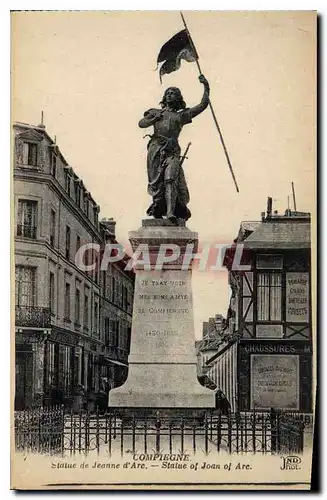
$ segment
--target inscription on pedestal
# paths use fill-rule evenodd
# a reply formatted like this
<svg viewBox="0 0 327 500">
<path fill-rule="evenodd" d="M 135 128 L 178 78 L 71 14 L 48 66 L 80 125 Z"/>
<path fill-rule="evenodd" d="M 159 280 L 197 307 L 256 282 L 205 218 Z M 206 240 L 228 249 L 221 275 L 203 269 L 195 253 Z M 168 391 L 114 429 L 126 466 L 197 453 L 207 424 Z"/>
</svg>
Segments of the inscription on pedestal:
<svg viewBox="0 0 327 500">
<path fill-rule="evenodd" d="M 132 337 L 134 331 L 139 333 L 132 345 L 131 356 L 137 353 L 139 359 L 142 352 L 147 355 L 147 359 L 151 360 L 155 354 L 157 360 L 159 355 L 166 360 L 186 355 L 191 356 L 194 363 L 194 346 L 190 342 L 190 332 L 193 337 L 193 321 L 192 298 L 190 286 L 190 274 L 186 271 L 163 271 L 155 273 L 144 271 L 136 278 L 135 296 Z"/>
</svg>

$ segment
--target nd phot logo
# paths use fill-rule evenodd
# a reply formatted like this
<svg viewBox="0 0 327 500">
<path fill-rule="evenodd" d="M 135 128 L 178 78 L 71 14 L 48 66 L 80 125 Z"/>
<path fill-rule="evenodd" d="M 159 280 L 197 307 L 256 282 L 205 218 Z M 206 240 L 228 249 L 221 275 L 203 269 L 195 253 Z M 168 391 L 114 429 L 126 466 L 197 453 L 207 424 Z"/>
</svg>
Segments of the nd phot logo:
<svg viewBox="0 0 327 500">
<path fill-rule="evenodd" d="M 298 456 L 284 456 L 286 457 L 281 457 L 282 461 L 283 459 L 283 463 L 281 467 L 279 468 L 282 470 L 300 470 L 301 468 L 300 466 L 301 462 L 301 458 Z"/>
</svg>

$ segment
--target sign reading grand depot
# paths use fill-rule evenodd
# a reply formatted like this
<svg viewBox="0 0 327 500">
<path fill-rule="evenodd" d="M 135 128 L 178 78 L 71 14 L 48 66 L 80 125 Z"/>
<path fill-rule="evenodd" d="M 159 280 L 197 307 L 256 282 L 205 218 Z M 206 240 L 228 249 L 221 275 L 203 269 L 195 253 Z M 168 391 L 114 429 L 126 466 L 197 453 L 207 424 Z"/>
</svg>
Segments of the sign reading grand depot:
<svg viewBox="0 0 327 500">
<path fill-rule="evenodd" d="M 251 405 L 252 409 L 268 409 L 273 407 L 277 408 L 292 409 L 294 410 L 299 409 L 299 358 L 297 355 L 260 355 L 251 355 Z"/>
</svg>

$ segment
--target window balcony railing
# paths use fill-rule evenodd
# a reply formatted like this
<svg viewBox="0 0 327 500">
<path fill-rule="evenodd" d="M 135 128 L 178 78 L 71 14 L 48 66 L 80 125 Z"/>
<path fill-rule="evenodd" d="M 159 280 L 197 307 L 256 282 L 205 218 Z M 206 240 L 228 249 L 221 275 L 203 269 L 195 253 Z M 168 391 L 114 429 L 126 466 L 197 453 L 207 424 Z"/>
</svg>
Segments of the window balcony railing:
<svg viewBox="0 0 327 500">
<path fill-rule="evenodd" d="M 39 307 L 31 306 L 22 306 L 16 305 L 15 314 L 15 326 L 26 327 L 49 328 L 51 325 L 51 313 L 50 308 Z"/>
<path fill-rule="evenodd" d="M 18 224 L 17 227 L 17 236 L 20 237 L 34 239 L 36 239 L 37 229 L 37 227 L 36 226 L 26 225 L 22 225 Z"/>
</svg>

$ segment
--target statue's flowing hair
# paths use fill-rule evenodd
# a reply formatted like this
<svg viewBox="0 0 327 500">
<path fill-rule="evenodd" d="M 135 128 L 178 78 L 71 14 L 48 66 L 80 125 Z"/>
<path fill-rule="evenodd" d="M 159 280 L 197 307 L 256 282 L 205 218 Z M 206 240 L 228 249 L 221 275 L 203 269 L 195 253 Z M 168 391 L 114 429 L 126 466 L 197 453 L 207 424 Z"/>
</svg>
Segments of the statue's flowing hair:
<svg viewBox="0 0 327 500">
<path fill-rule="evenodd" d="M 179 88 L 175 87 L 170 87 L 165 90 L 161 103 L 160 101 L 160 105 L 161 105 L 163 109 L 167 104 L 166 99 L 166 95 L 169 90 L 173 90 L 176 92 L 177 96 L 177 100 L 175 104 L 175 107 L 177 111 L 181 109 L 185 109 L 186 108 L 186 104 L 184 100 L 181 92 Z"/>
</svg>

